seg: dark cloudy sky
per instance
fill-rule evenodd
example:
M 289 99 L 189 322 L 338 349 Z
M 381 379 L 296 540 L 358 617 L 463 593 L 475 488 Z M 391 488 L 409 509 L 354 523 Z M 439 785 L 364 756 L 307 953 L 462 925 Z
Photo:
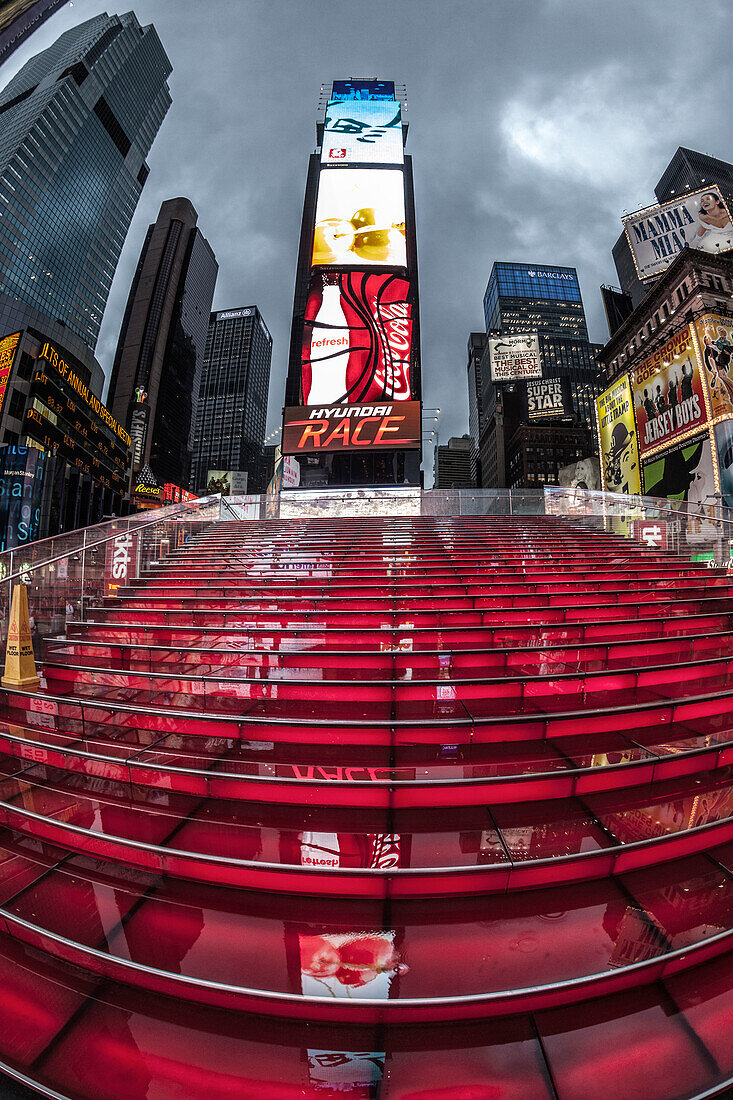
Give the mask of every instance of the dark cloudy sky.
M 191 198 L 220 265 L 215 309 L 257 303 L 274 337 L 268 426 L 278 425 L 283 396 L 296 256 L 307 160 L 315 141 L 315 110 L 321 83 L 335 78 L 372 75 L 407 83 L 410 130 L 407 148 L 414 160 L 418 233 L 424 403 L 441 408 L 440 441 L 467 430 L 466 344 L 469 331 L 483 327 L 482 295 L 494 259 L 577 266 L 592 340 L 608 338 L 598 287 L 616 281 L 610 250 L 619 233 L 621 211 L 653 201 L 653 187 L 678 144 L 733 160 L 731 95 L 731 0 L 429 0 L 136 0 L 133 8 L 141 22 L 153 22 L 173 63 L 171 108 L 149 155 L 151 172 L 130 229 L 109 300 L 97 353 L 109 373 L 126 296 L 146 228 L 164 199 L 182 194 Z M 31 56 L 69 27 L 104 10 L 93 0 L 76 0 L 51 18 L 14 56 L 0 75 L 2 84 Z

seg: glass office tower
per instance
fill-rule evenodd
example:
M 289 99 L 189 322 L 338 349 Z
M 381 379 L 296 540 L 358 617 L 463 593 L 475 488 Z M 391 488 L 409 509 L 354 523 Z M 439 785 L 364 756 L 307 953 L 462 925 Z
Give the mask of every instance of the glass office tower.
M 129 225 L 149 170 L 145 160 L 171 102 L 167 81 L 172 67 L 153 26 L 141 27 L 133 12 L 120 16 L 99 15 L 62 34 L 54 44 L 27 62 L 0 94 L 0 291 L 29 304 L 66 326 L 94 349 L 114 272 Z
M 210 471 L 247 473 L 247 492 L 264 492 L 267 478 L 264 455 L 264 442 L 272 349 L 272 338 L 256 305 L 211 313 L 203 365 L 193 449 L 192 488 L 201 493 L 207 489 Z
M 193 435 L 209 317 L 219 267 L 210 245 L 197 226 L 197 212 L 188 199 L 181 197 L 162 202 L 157 221 L 149 226 L 127 302 L 111 376 L 108 402 L 114 414 L 131 432 L 134 471 L 149 466 L 160 484 L 171 483 L 186 489 L 189 485 Z

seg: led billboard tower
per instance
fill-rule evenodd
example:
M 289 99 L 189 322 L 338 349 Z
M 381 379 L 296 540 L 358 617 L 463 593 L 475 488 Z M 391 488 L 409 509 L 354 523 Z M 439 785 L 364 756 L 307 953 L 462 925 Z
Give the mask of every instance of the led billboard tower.
M 311 155 L 306 188 L 295 291 L 283 430 L 283 453 L 296 456 L 301 466 L 301 487 L 364 485 L 420 484 L 421 424 L 417 257 L 411 158 L 403 152 L 407 132 L 405 91 L 387 81 L 350 79 L 329 84 L 317 128 L 317 151 Z

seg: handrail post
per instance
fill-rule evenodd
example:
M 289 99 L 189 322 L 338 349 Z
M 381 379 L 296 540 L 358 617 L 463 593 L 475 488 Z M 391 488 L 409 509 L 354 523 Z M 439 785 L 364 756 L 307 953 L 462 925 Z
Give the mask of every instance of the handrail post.
M 86 534 L 87 536 L 86 528 L 83 532 L 82 556 L 80 594 L 80 617 L 81 621 L 85 621 L 85 609 L 84 604 L 85 598 L 84 594 L 85 582 Z

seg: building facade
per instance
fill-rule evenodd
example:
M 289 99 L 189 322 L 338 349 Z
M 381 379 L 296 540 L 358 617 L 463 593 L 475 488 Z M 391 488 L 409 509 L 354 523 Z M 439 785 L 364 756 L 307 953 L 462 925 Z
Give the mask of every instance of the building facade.
M 316 128 L 317 148 L 309 160 L 296 278 L 283 429 L 283 454 L 298 458 L 301 487 L 367 485 L 419 485 L 422 442 L 418 274 L 412 161 L 403 151 L 408 131 L 405 88 L 390 81 L 353 78 L 323 85 Z
M 434 489 L 466 489 L 475 487 L 473 455 L 474 446 L 471 435 L 450 438 L 447 445 L 435 446 L 434 465 Z
M 53 45 L 27 62 L 0 94 L 0 291 L 31 305 L 64 324 L 94 350 L 118 257 L 149 170 L 145 159 L 171 102 L 167 81 L 172 68 L 153 26 L 141 27 L 133 13 L 119 16 L 100 15 L 63 34 Z
M 729 210 L 733 210 L 733 164 L 687 148 L 679 147 L 662 174 L 654 190 L 658 204 L 674 203 L 712 187 L 718 188 Z M 641 278 L 626 228 L 620 235 L 613 248 L 612 253 L 622 292 L 628 295 L 634 309 L 640 305 L 654 281 L 654 276 Z M 685 247 L 686 239 L 683 235 L 678 241 L 672 243 L 674 249 Z M 659 213 L 652 206 L 649 211 L 655 216 Z
M 133 466 L 136 471 L 148 465 L 160 485 L 169 482 L 187 488 L 189 484 L 195 417 L 211 307 L 218 269 L 212 249 L 197 227 L 197 213 L 187 198 L 175 198 L 162 203 L 156 223 L 149 225 L 127 302 L 110 380 L 109 403 L 115 417 L 127 426 L 133 439 Z
M 493 266 L 484 297 L 484 314 L 487 331 L 479 365 L 470 363 L 479 346 L 472 336 L 469 342 L 469 423 L 472 435 L 478 425 L 476 440 L 478 482 L 484 488 L 501 488 L 516 485 L 556 484 L 558 469 L 577 454 L 578 440 L 594 447 L 595 401 L 600 389 L 596 356 L 601 346 L 590 342 L 576 269 L 568 267 L 497 262 Z M 526 335 L 532 344 L 533 371 L 501 379 L 492 366 L 491 340 Z M 538 433 L 537 443 L 531 441 L 532 433 Z
M 29 541 L 99 522 L 106 516 L 123 515 L 127 510 L 130 467 L 130 438 L 124 427 L 115 419 L 100 399 L 103 383 L 103 371 L 84 341 L 30 306 L 0 294 L 0 441 L 3 469 L 11 479 L 21 477 L 23 486 L 32 486 L 35 497 L 28 517 L 19 513 L 16 524 L 9 524 L 17 532 L 20 523 L 28 537 L 19 541 Z M 0 515 L 0 534 L 8 548 L 8 517 Z M 3 490 L 0 495 L 6 498 L 13 494 Z
M 712 254 L 692 248 L 681 251 L 649 290 L 640 305 L 610 339 L 600 355 L 606 386 L 598 401 L 598 440 L 603 487 L 606 491 L 630 494 L 641 493 L 689 503 L 700 513 L 719 502 L 733 508 L 733 309 L 733 254 Z M 704 531 L 690 520 L 686 534 L 689 543 Z
M 224 472 L 247 473 L 247 493 L 264 493 L 269 478 L 264 446 L 272 349 L 272 338 L 257 306 L 247 306 L 211 313 L 206 344 L 193 445 L 192 487 L 203 494 L 215 471 L 219 478 Z

